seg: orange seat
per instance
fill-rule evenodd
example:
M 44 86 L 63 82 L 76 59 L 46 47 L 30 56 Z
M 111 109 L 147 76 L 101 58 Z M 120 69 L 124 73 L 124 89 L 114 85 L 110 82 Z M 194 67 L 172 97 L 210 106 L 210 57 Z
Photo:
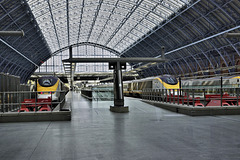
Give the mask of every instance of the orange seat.
M 46 106 L 41 107 L 39 111 L 51 111 L 51 108 L 47 105 L 48 106 L 44 105 Z
M 198 102 L 197 103 L 196 101 L 195 106 L 200 106 L 204 107 L 204 105 L 202 103 Z
M 19 112 L 29 112 L 29 109 L 27 108 L 21 108 L 21 109 L 17 111 Z
M 221 106 L 221 100 L 212 100 L 206 105 L 209 106 Z M 230 106 L 227 102 L 223 100 L 222 102 L 222 106 Z
M 204 106 L 200 101 L 200 97 L 196 97 L 195 99 L 195 103 L 194 106 L 200 106 L 204 107 Z

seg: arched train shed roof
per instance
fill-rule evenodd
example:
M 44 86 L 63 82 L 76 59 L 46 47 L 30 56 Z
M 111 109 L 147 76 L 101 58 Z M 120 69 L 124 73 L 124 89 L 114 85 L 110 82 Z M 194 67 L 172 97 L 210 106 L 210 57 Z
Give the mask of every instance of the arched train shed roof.
M 37 0 L 0 0 L 0 30 L 22 30 L 26 33 L 24 37 L 0 37 L 0 44 L 1 48 L 0 57 L 0 71 L 20 76 L 22 82 L 26 82 L 27 80 L 41 64 L 54 55 L 71 46 L 85 45 L 95 45 L 106 50 L 110 50 L 117 55 L 124 57 L 161 57 L 161 47 L 165 46 L 165 57 L 170 60 L 165 63 L 155 65 L 138 73 L 143 77 L 152 76 L 162 74 L 171 74 L 179 76 L 209 74 L 218 74 L 222 72 L 234 73 L 238 71 L 236 67 L 240 53 L 239 39 L 235 38 L 230 39 L 223 37 L 224 33 L 233 32 L 239 32 L 240 24 L 240 0 L 139 0 Z M 136 67 L 140 64 L 130 64 Z M 224 70 L 217 70 L 222 66 Z

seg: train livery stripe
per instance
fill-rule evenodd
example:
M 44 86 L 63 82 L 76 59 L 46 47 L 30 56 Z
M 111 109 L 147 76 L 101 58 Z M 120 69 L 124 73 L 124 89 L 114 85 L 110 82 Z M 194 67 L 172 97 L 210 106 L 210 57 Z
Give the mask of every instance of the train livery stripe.
M 39 92 L 43 91 L 41 92 L 48 91 L 56 91 L 58 87 L 60 80 L 58 80 L 53 86 L 49 87 L 42 87 L 41 84 L 40 86 L 38 82 L 37 85 L 37 91 Z
M 240 79 L 240 76 L 235 77 L 231 78 L 232 79 Z
M 160 81 L 166 89 L 179 89 L 179 82 L 175 85 L 171 85 L 164 82 L 159 78 L 154 78 Z

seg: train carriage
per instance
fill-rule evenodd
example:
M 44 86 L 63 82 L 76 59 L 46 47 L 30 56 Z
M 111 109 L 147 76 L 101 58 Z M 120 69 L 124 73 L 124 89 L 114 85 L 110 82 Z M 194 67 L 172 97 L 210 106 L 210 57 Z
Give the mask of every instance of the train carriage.
M 143 79 L 138 80 L 128 81 L 124 82 L 124 94 L 125 96 L 142 97 L 142 91 L 146 89 L 151 89 L 149 90 L 155 89 L 159 89 L 159 90 L 163 89 L 167 89 L 168 91 L 166 92 L 172 92 L 167 94 L 170 94 L 177 91 L 175 90 L 180 88 L 179 83 L 177 79 L 173 76 L 169 75 L 162 75 L 164 76 L 155 77 L 151 77 Z
M 194 89 L 195 94 L 201 96 L 203 96 L 204 93 L 202 92 L 205 92 L 205 94 L 221 94 L 221 90 L 222 88 L 222 93 L 233 95 L 236 94 L 236 90 L 235 89 L 240 87 L 240 76 L 230 76 L 226 77 L 217 77 L 201 79 L 194 79 L 182 80 L 182 89 Z

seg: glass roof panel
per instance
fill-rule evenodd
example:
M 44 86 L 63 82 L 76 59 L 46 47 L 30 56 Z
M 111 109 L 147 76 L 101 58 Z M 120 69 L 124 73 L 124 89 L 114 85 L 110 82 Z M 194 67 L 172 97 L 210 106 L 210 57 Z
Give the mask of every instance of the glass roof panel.
M 82 58 L 86 57 L 91 58 L 100 58 L 98 57 L 105 58 L 113 58 L 120 57 L 107 50 L 92 46 L 84 45 L 82 46 L 78 46 L 73 48 L 74 56 L 74 58 Z M 69 51 L 67 50 L 65 50 L 60 53 L 52 57 L 42 64 L 36 71 L 37 73 L 40 72 L 47 72 L 64 73 L 64 67 L 62 64 L 62 59 L 66 59 L 69 58 Z M 86 72 L 90 73 L 95 72 L 109 72 L 108 65 L 108 63 L 77 63 L 76 65 L 76 69 L 75 73 Z M 130 66 L 127 62 L 127 70 L 128 68 L 129 70 Z
M 186 5 L 192 0 L 164 0 L 160 1 L 156 0 L 37 0 L 27 0 L 28 3 L 53 53 L 54 52 L 69 45 L 85 42 L 97 43 L 121 52 L 143 36 L 166 19 L 172 14 L 185 5 Z

